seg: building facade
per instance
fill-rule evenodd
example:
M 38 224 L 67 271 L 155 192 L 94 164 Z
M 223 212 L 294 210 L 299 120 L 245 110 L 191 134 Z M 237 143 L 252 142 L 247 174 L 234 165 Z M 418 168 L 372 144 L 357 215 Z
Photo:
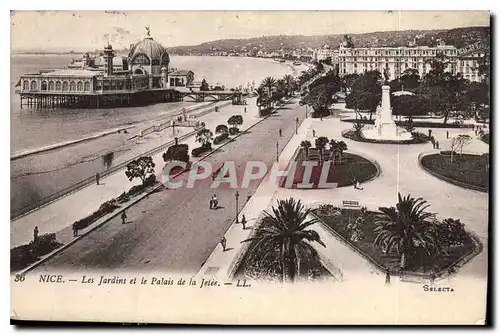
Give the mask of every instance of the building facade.
M 457 73 L 457 64 L 458 50 L 453 46 L 449 46 L 441 43 L 435 47 L 422 46 L 412 47 L 387 47 L 365 48 L 348 48 L 343 45 L 340 45 L 338 57 L 339 69 L 339 74 L 342 75 L 358 73 L 358 74 L 373 70 L 377 70 L 383 73 L 387 70 L 390 80 L 399 78 L 406 69 L 414 69 L 418 70 L 420 77 L 429 72 L 431 68 L 427 60 L 441 53 L 450 61 L 445 70 L 455 74 Z

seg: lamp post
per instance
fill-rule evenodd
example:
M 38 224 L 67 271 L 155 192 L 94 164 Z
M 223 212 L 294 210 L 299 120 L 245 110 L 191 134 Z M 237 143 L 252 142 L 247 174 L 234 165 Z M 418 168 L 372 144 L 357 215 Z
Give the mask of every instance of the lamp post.
M 238 202 L 239 194 L 237 190 L 235 194 L 236 202 L 236 223 L 239 223 L 238 214 L 239 213 L 238 208 Z
M 279 153 L 279 143 L 277 140 L 276 145 L 276 154 L 277 152 L 276 160 L 278 163 Z
M 295 131 L 296 129 L 296 134 L 298 134 L 298 124 L 299 120 L 297 116 L 296 121 L 296 127 Z

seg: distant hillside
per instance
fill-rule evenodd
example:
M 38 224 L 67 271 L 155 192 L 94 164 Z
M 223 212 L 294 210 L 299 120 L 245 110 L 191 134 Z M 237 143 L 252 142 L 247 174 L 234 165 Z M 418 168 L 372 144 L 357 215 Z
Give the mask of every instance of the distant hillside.
M 182 46 L 172 47 L 168 49 L 171 54 L 189 54 L 210 53 L 215 51 L 230 52 L 250 52 L 253 50 L 261 50 L 269 52 L 284 50 L 283 51 L 323 47 L 326 43 L 335 49 L 343 40 L 343 35 L 338 35 L 305 36 L 299 35 L 289 36 L 285 35 L 271 36 L 265 36 L 257 38 L 241 39 L 226 39 L 208 42 L 193 46 Z M 477 42 L 479 40 L 489 39 L 490 33 L 490 27 L 468 27 L 464 28 L 457 28 L 446 30 L 417 30 L 395 31 L 378 32 L 359 34 L 350 34 L 355 47 L 400 46 L 405 46 L 417 36 L 419 45 L 435 45 L 437 39 L 442 39 L 448 44 L 454 45 L 458 48 Z

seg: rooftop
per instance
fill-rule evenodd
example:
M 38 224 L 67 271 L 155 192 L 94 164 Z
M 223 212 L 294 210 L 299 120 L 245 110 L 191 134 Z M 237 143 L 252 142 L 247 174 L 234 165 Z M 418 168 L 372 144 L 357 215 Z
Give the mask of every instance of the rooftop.
M 189 74 L 187 73 L 193 73 L 192 71 L 188 70 L 178 70 L 171 72 L 170 75 L 179 76 L 185 76 Z
M 60 69 L 45 73 L 42 75 L 46 76 L 55 76 L 80 77 L 93 77 L 98 75 L 101 73 L 98 71 L 93 71 L 77 69 Z

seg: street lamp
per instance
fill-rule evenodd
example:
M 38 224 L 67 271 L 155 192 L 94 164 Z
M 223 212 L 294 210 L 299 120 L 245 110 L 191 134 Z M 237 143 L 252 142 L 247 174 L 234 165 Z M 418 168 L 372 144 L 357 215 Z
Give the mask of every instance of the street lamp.
M 279 153 L 279 143 L 277 140 L 276 145 L 276 151 L 277 153 L 276 160 L 278 163 Z
M 236 223 L 239 223 L 238 214 L 239 214 L 238 207 L 238 202 L 239 194 L 237 190 L 235 194 L 236 202 Z
M 298 124 L 299 120 L 297 116 L 296 121 L 296 134 L 298 134 Z

